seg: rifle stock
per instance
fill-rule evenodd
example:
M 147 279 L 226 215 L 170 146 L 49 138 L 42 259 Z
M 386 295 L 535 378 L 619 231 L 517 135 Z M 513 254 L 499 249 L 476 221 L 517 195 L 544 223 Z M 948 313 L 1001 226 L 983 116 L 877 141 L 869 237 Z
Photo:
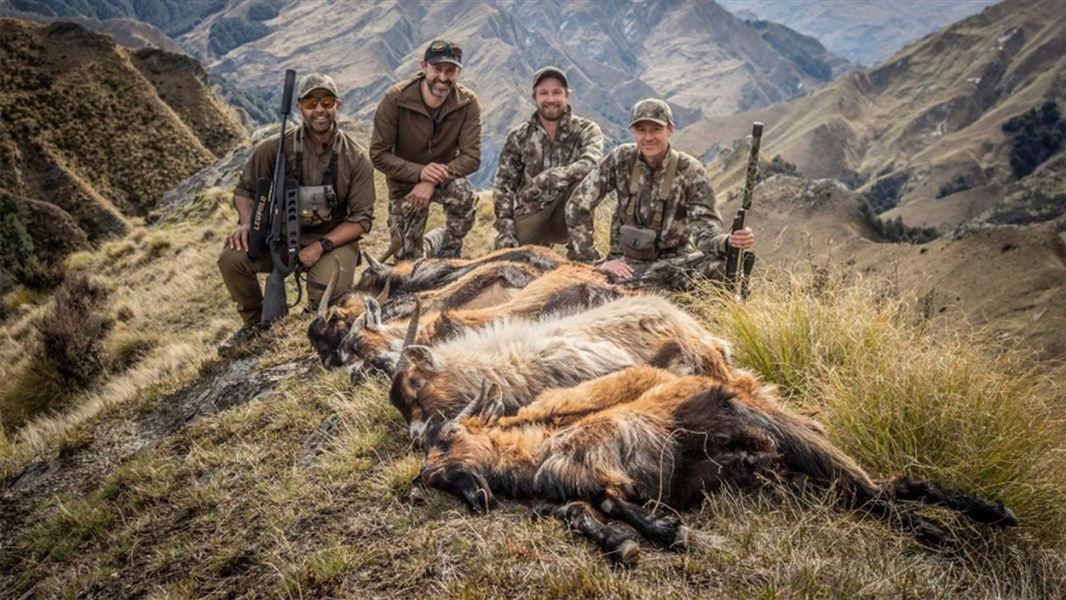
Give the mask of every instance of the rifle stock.
M 281 119 L 281 129 L 279 145 L 275 160 L 272 183 L 269 196 L 269 232 L 267 243 L 272 261 L 272 270 L 267 279 L 260 324 L 265 325 L 288 313 L 284 283 L 284 279 L 298 268 L 299 234 L 299 219 L 297 201 L 297 189 L 289 183 L 285 169 L 284 146 L 288 117 L 291 110 L 295 79 L 295 71 L 286 69 L 284 87 L 279 115 Z
M 753 125 L 752 132 L 752 139 L 741 206 L 736 213 L 730 231 L 735 232 L 745 227 L 747 213 L 751 207 L 754 189 L 757 182 L 759 154 L 764 123 L 756 121 Z M 726 267 L 726 278 L 736 289 L 746 296 L 747 283 L 746 279 L 752 268 L 755 256 L 740 249 L 729 247 L 727 254 Z

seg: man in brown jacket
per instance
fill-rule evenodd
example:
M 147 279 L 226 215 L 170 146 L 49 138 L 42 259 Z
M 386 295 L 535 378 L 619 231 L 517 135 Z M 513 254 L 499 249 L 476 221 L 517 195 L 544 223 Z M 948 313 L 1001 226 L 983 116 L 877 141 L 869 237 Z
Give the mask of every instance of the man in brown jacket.
M 463 239 L 474 223 L 477 197 L 466 177 L 476 171 L 480 165 L 481 112 L 476 94 L 458 82 L 462 66 L 462 50 L 457 44 L 438 40 L 428 46 L 421 64 L 422 71 L 412 78 L 395 85 L 387 91 L 375 114 L 370 157 L 375 167 L 386 175 L 390 198 L 389 225 L 396 258 L 418 258 L 423 254 L 422 237 L 425 229 L 429 202 L 441 203 L 446 215 L 446 229 L 437 256 L 456 257 L 460 255 Z
M 301 230 L 299 261 L 307 273 L 308 306 L 318 303 L 335 269 L 339 268 L 337 294 L 351 287 L 358 258 L 358 239 L 371 229 L 375 197 L 372 166 L 363 148 L 337 127 L 337 113 L 341 103 L 336 84 L 331 78 L 320 73 L 313 73 L 301 79 L 297 103 L 303 124 L 289 130 L 284 141 L 285 165 L 288 176 L 298 181 Z M 259 177 L 272 177 L 280 136 L 274 135 L 258 145 L 244 167 L 234 194 L 234 203 L 239 219 L 238 228 L 226 238 L 218 264 L 225 283 L 245 325 L 218 349 L 222 354 L 229 353 L 259 331 L 263 296 L 256 274 L 272 271 L 271 256 L 265 252 L 253 261 L 247 254 L 256 187 Z

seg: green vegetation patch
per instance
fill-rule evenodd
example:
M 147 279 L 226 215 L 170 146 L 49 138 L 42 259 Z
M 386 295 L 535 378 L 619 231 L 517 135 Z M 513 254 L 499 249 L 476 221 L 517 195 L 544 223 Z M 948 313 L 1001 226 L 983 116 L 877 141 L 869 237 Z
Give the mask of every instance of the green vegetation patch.
M 1019 179 L 1031 173 L 1042 163 L 1061 150 L 1066 139 L 1066 124 L 1063 120 L 1056 102 L 1049 101 L 1040 106 L 1010 119 L 1001 127 L 1005 133 L 1009 134 L 1011 142 L 1010 162 L 1014 176 Z

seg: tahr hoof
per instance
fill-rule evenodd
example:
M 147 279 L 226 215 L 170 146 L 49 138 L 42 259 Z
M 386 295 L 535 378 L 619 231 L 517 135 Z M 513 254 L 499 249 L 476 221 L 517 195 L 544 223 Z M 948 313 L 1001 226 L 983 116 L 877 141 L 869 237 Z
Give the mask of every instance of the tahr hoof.
M 639 560 L 641 552 L 639 544 L 631 539 L 625 539 L 612 551 L 610 556 L 616 561 L 625 565 L 635 565 Z

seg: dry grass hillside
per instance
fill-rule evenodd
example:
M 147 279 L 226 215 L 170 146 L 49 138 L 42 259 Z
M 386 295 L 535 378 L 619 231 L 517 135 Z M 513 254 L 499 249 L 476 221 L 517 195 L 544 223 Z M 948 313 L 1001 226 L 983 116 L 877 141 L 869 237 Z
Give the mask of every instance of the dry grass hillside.
M 766 158 L 779 154 L 807 176 L 839 178 L 868 195 L 878 212 L 890 211 L 887 217 L 901 216 L 908 225 L 948 228 L 970 221 L 1025 186 L 1011 166 L 1012 138 L 1002 128 L 1010 119 L 1049 102 L 1061 103 L 1066 83 L 1066 18 L 1056 0 L 1004 1 L 899 51 L 876 68 L 853 72 L 812 95 L 757 111 L 702 121 L 683 130 L 678 137 L 679 146 L 706 158 L 719 157 L 718 184 L 728 186 L 737 183 L 743 163 L 734 141 L 748 133 L 752 119 L 767 123 L 763 149 Z M 1028 176 L 1051 179 L 1036 211 L 1044 221 L 1059 217 L 1066 205 L 1061 186 L 1053 185 L 1062 175 L 1046 170 Z
M 77 24 L 56 22 L 45 26 L 6 18 L 0 21 L 0 80 L 0 189 L 11 198 L 27 198 L 46 203 L 71 216 L 79 236 L 94 242 L 129 232 L 132 218 L 148 216 L 166 190 L 234 147 L 245 133 L 206 86 L 204 70 L 190 58 L 152 49 L 130 50 L 115 44 L 109 37 L 91 32 Z M 33 228 L 36 209 L 16 200 L 38 246 L 44 249 L 57 241 L 50 228 Z
M 953 523 L 964 545 L 957 555 L 929 552 L 873 521 L 830 509 L 827 499 L 800 494 L 718 495 L 684 518 L 696 531 L 695 547 L 684 553 L 647 551 L 636 568 L 616 568 L 556 522 L 531 520 L 523 503 L 506 502 L 490 516 L 472 516 L 453 498 L 436 492 L 410 493 L 420 458 L 408 447 L 405 424 L 387 400 L 387 382 L 379 377 L 354 387 L 343 372 L 321 369 L 304 337 L 309 316 L 292 314 L 242 359 L 220 360 L 213 347 L 239 324 L 213 264 L 223 237 L 235 224 L 227 189 L 244 149 L 177 188 L 156 224 L 67 259 L 70 276 L 90 274 L 99 304 L 87 314 L 101 327 L 96 353 L 105 370 L 90 386 L 17 427 L 5 422 L 0 443 L 0 596 L 202 598 L 225 597 L 857 597 L 1058 597 L 1066 593 L 1066 512 L 1061 507 L 1066 471 L 1064 400 L 1043 365 L 960 322 L 941 322 L 939 297 L 931 304 L 875 274 L 860 274 L 842 247 L 832 262 L 818 255 L 825 241 L 871 235 L 854 212 L 854 194 L 815 183 L 805 204 L 791 203 L 802 181 L 777 178 L 758 189 L 763 211 L 759 249 L 767 259 L 749 302 L 741 303 L 706 289 L 676 298 L 734 345 L 739 362 L 780 385 L 786 402 L 826 423 L 833 439 L 879 476 L 905 471 L 1001 499 L 1017 512 L 1023 526 L 1005 533 Z M 54 300 L 39 299 L 0 325 L 4 340 L 0 374 L 5 399 L 40 346 L 42 320 L 54 313 Z M 490 247 L 492 209 L 485 198 L 466 251 L 474 256 Z M 887 246 L 881 254 L 956 255 L 956 248 Z M 1017 250 L 985 256 L 985 269 L 1018 269 Z M 383 250 L 384 205 L 378 204 L 377 227 L 366 242 L 371 251 Z M 771 264 L 795 266 L 792 276 Z

